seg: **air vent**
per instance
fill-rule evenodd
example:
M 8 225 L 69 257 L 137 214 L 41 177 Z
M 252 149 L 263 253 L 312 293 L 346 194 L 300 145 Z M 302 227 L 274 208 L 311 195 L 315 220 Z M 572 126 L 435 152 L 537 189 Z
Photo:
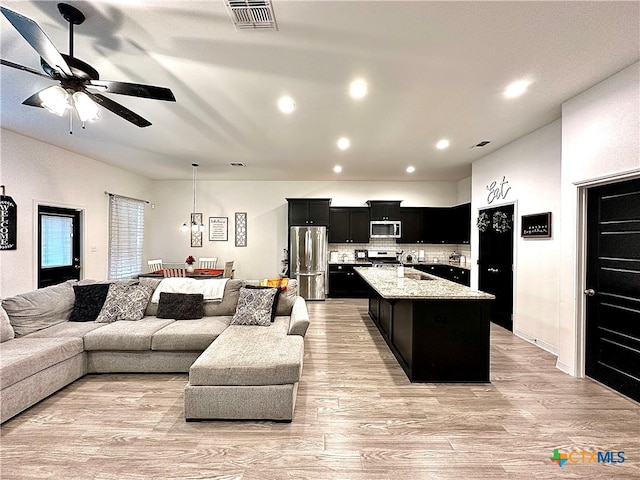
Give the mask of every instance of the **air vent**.
M 236 167 L 241 168 L 246 167 L 246 164 L 245 164 L 241 162 L 230 162 L 229 165 L 233 167 Z
M 481 148 L 489 144 L 491 142 L 489 141 L 481 141 L 476 144 L 475 144 L 468 148 Z
M 279 30 L 278 29 L 271 1 L 267 0 L 225 0 L 225 4 L 233 22 L 236 30 L 245 30 L 268 29 Z

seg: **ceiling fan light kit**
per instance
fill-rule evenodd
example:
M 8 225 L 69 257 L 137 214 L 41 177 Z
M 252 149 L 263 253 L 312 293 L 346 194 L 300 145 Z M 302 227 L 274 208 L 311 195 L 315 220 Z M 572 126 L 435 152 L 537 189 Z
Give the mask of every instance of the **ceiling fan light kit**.
M 74 7 L 64 3 L 58 3 L 58 11 L 69 24 L 69 55 L 61 54 L 36 22 L 18 13 L 4 7 L 0 7 L 2 13 L 18 32 L 34 49 L 40 56 L 40 63 L 45 75 L 34 69 L 2 59 L 2 65 L 59 81 L 60 85 L 46 88 L 26 99 L 22 104 L 43 108 L 61 117 L 68 109 L 70 114 L 70 133 L 72 133 L 73 110 L 79 116 L 83 129 L 85 122 L 99 119 L 99 106 L 104 108 L 139 127 L 146 127 L 152 125 L 149 121 L 118 103 L 98 93 L 93 93 L 89 90 L 96 90 L 103 93 L 111 93 L 175 102 L 175 97 L 169 88 L 131 83 L 99 80 L 99 73 L 88 64 L 74 57 L 73 26 L 82 24 L 85 20 L 84 14 Z

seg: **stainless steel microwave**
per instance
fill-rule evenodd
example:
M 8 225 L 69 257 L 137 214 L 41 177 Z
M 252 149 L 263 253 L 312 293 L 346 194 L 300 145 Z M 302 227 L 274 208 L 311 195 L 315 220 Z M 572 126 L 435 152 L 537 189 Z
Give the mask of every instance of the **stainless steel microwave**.
M 401 221 L 383 220 L 385 221 L 370 221 L 370 238 L 401 238 Z

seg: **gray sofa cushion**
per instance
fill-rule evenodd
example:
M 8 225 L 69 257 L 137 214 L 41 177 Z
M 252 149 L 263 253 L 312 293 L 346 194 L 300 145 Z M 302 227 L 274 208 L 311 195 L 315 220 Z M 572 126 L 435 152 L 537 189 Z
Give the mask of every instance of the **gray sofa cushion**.
M 218 302 L 214 301 L 205 301 L 204 306 L 204 316 L 225 316 L 232 315 L 235 313 L 241 288 L 247 283 L 243 280 L 235 279 L 230 279 L 226 283 L 222 301 Z
M 34 374 L 68 359 L 83 352 L 83 343 L 81 338 L 35 338 L 23 337 L 4 343 L 1 348 L 0 383 L 4 389 Z
M 218 317 L 205 317 L 201 319 L 193 320 L 183 320 L 174 322 L 170 324 L 153 334 L 152 338 L 151 349 L 158 351 L 204 351 L 228 326 L 231 320 L 231 316 L 220 316 Z
M 141 320 L 135 322 L 127 321 L 119 321 L 104 325 L 104 327 L 87 333 L 84 337 L 84 346 L 87 351 L 95 350 L 128 351 L 150 350 L 152 335 L 164 327 L 174 322 L 174 320 L 166 319 L 158 319 L 154 317 L 146 317 Z
M 15 338 L 15 333 L 9 319 L 8 315 L 2 306 L 0 304 L 0 343 Z
M 23 338 L 52 338 L 59 337 L 63 338 L 74 337 L 83 338 L 86 333 L 103 327 L 107 324 L 92 322 L 72 322 L 68 321 L 54 325 L 30 334 Z
M 78 281 L 70 280 L 61 284 L 51 286 L 10 297 L 2 300 L 2 306 L 6 311 L 17 337 L 26 335 L 36 331 L 68 320 L 72 311 L 75 299 L 73 287 Z
M 231 325 L 209 346 L 190 368 L 189 385 L 264 385 L 291 384 L 299 381 L 302 369 L 304 339 L 299 336 L 284 335 L 268 327 Z

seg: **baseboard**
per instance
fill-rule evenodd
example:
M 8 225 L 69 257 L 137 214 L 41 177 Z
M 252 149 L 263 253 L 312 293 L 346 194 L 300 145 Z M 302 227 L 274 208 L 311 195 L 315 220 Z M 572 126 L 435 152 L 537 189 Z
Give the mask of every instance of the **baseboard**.
M 558 360 L 556 364 L 556 368 L 557 368 L 563 372 L 571 376 L 574 376 L 572 370 L 569 365 L 565 363 Z
M 532 344 L 537 346 L 550 353 L 558 357 L 558 350 L 557 346 L 552 345 L 525 332 L 515 329 L 513 332 L 515 335 Z

